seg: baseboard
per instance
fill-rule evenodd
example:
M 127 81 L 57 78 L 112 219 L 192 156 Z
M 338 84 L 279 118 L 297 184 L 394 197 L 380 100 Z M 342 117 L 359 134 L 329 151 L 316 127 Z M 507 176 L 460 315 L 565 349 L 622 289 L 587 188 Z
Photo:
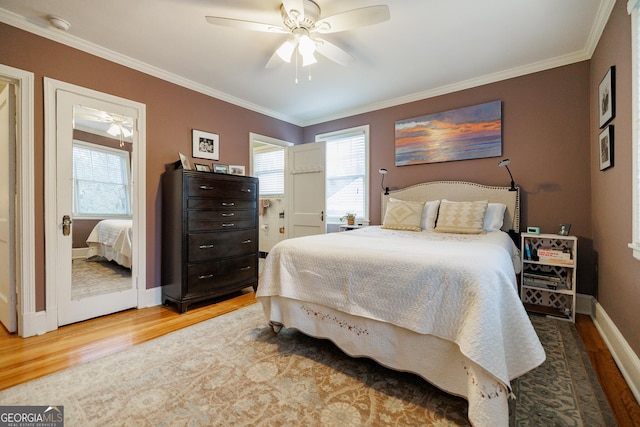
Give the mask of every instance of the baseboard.
M 596 301 L 594 297 L 590 295 L 584 294 L 576 294 L 576 313 L 584 314 L 590 316 L 591 318 L 595 318 L 595 307 Z
M 57 309 L 51 307 L 49 310 L 29 313 L 24 313 L 22 316 L 22 324 L 21 331 L 19 331 L 19 335 L 23 338 L 25 338 L 37 335 L 41 335 L 54 330 L 57 329 Z
M 138 308 L 143 308 L 155 306 L 162 304 L 162 286 L 158 286 L 153 288 L 148 289 L 144 289 L 138 293 L 139 300 L 138 303 Z
M 84 247 L 86 248 L 73 248 L 72 251 L 72 259 L 83 259 L 87 257 L 89 247 Z
M 611 354 L 637 401 L 640 402 L 640 360 L 601 305 L 595 301 L 595 316 L 593 320 L 595 325 L 606 344 Z

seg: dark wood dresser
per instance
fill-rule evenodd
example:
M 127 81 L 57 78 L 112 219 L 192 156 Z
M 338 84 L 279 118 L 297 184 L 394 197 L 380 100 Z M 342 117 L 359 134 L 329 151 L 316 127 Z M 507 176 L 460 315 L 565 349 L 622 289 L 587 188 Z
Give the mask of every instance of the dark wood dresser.
M 163 173 L 162 181 L 162 264 L 161 268 L 162 300 L 164 304 L 175 303 L 181 313 L 185 312 L 190 304 L 230 293 L 249 286 L 257 287 L 258 275 L 258 178 L 177 169 Z

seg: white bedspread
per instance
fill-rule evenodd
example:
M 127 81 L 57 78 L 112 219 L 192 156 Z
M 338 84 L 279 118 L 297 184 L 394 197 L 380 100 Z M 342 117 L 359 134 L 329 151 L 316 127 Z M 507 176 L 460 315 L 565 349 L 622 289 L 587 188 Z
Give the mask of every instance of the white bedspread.
M 86 240 L 89 248 L 87 256 L 87 260 L 96 257 L 103 257 L 110 261 L 114 261 L 127 268 L 131 268 L 132 240 L 132 220 L 101 220 L 94 228 Z
M 257 292 L 259 298 L 275 296 L 318 304 L 352 315 L 394 325 L 419 334 L 434 336 L 456 344 L 461 354 L 485 370 L 508 390 L 510 380 L 540 365 L 545 359 L 544 351 L 517 294 L 516 283 L 517 249 L 507 234 L 498 231 L 480 235 L 441 234 L 430 231 L 416 232 L 386 230 L 379 227 L 367 227 L 359 230 L 286 240 L 276 245 L 267 257 Z M 479 418 L 490 418 L 492 414 L 480 414 Z M 482 403 L 470 401 L 470 407 Z M 499 416 L 503 421 L 508 414 Z

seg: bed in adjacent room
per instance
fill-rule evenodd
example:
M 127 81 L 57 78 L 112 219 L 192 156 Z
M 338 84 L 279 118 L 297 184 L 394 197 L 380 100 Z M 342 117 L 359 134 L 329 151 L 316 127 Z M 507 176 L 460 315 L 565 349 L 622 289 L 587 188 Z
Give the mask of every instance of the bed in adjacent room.
M 282 325 L 319 338 L 328 338 L 349 355 L 369 357 L 390 368 L 416 373 L 446 392 L 466 398 L 469 403 L 468 418 L 474 426 L 508 425 L 508 400 L 511 394 L 510 381 L 540 365 L 545 359 L 544 351 L 518 296 L 516 278 L 519 267 L 519 253 L 507 231 L 519 232 L 519 193 L 504 187 L 490 187 L 466 182 L 430 182 L 394 191 L 382 199 L 383 224 L 352 231 L 290 239 L 276 244 L 267 257 L 257 292 L 268 320 L 276 329 Z
M 87 260 L 100 260 L 104 259 L 115 262 L 127 268 L 131 268 L 132 240 L 132 220 L 102 220 L 95 226 L 86 241 L 88 247 Z

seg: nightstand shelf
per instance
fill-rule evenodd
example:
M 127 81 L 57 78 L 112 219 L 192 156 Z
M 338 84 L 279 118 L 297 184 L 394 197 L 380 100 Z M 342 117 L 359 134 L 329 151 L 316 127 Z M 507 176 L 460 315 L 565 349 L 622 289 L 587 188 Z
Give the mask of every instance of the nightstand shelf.
M 533 312 L 575 322 L 576 286 L 577 237 L 572 236 L 563 236 L 552 234 L 534 234 L 522 233 L 521 238 L 521 264 L 520 289 L 521 299 L 527 311 Z

